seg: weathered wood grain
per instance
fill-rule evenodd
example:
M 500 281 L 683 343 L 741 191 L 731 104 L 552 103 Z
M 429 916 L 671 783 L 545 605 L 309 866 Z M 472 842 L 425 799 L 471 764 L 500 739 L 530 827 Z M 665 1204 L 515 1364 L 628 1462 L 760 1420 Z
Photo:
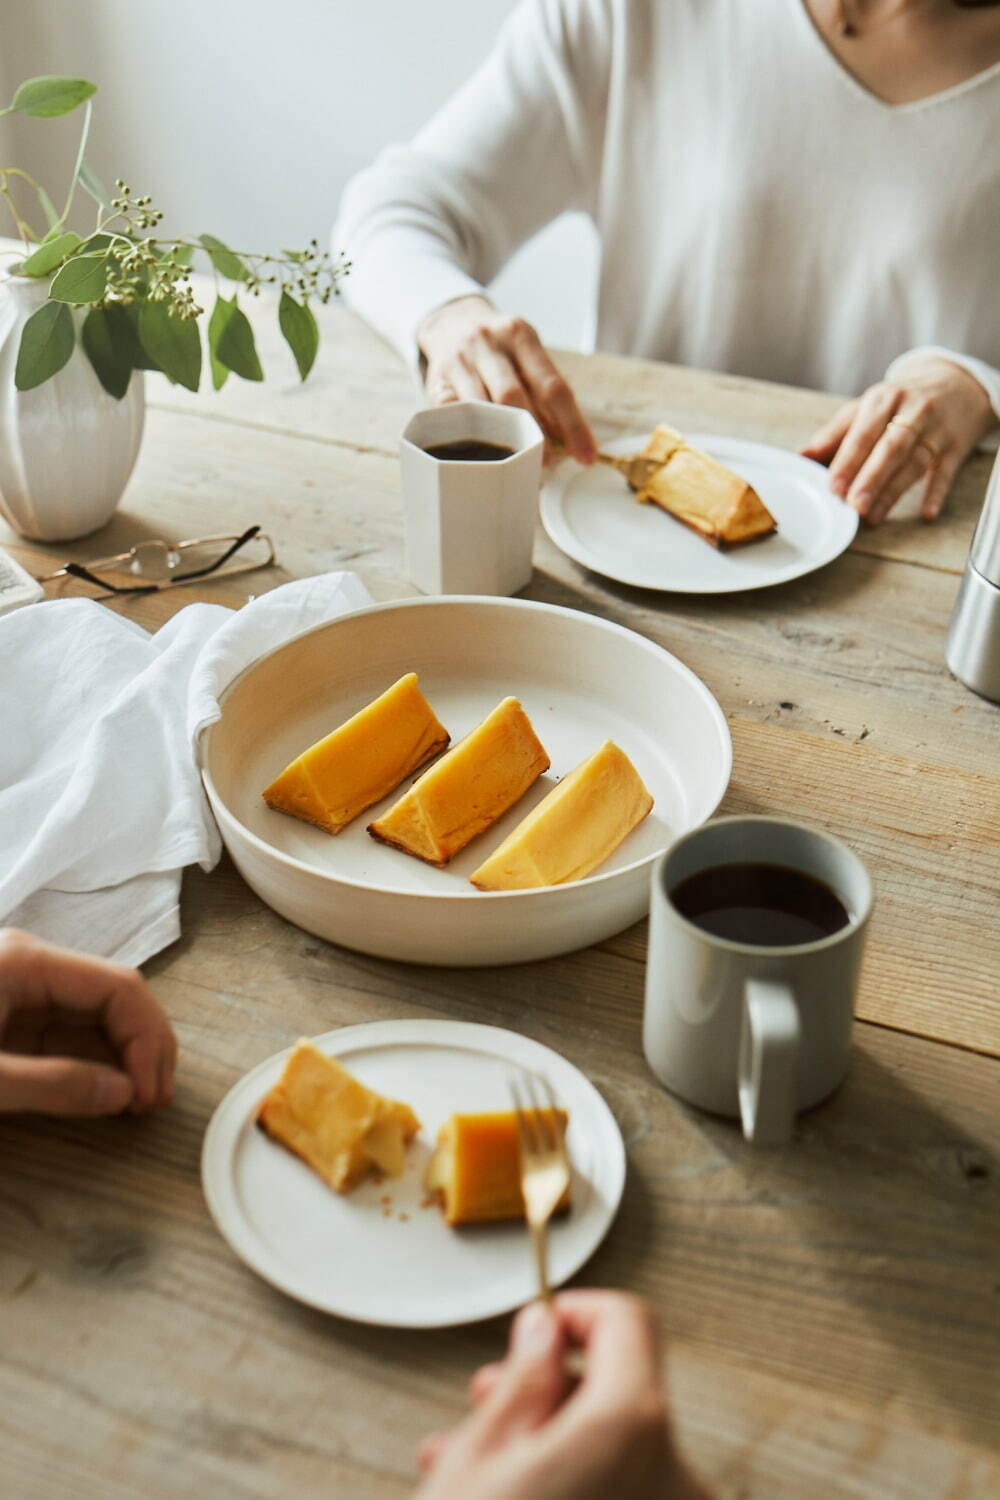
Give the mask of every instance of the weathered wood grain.
M 629 589 L 583 573 L 539 534 L 531 597 L 594 612 L 638 630 L 678 654 L 700 673 L 728 710 L 754 717 L 787 715 L 798 726 L 860 739 L 866 729 L 880 747 L 899 754 L 916 747 L 924 757 L 986 773 L 998 766 L 997 709 L 954 683 L 943 662 L 944 644 L 956 584 L 948 575 L 851 554 L 818 574 L 770 590 L 708 600 Z M 198 596 L 236 604 L 291 576 L 336 567 L 356 568 L 379 599 L 412 593 L 404 578 L 398 470 L 394 460 L 333 446 L 162 413 L 151 424 L 124 508 L 100 535 L 68 546 L 31 547 L 7 532 L 2 541 L 36 571 L 72 556 L 80 560 L 159 532 L 176 538 L 264 523 L 275 537 L 281 568 L 114 606 L 151 625 Z
M 153 376 L 148 385 L 155 406 L 187 411 L 204 419 L 254 425 L 395 456 L 402 427 L 423 400 L 416 377 L 398 356 L 337 303 L 317 310 L 324 340 L 313 372 L 305 386 L 299 383 L 266 297 L 250 308 L 268 381 L 262 385 L 231 378 L 221 392 L 193 394 Z M 596 357 L 561 350 L 556 356 L 601 439 L 646 431 L 665 420 L 686 431 L 719 433 L 770 442 L 795 452 L 838 406 L 838 397 L 739 377 L 607 355 Z M 853 550 L 954 572 L 962 570 L 991 460 L 980 454 L 968 463 L 956 482 L 945 518 L 934 527 L 920 523 L 911 500 L 898 508 L 893 519 L 876 530 L 862 528 Z
M 736 767 L 723 810 L 780 812 L 832 828 L 870 863 L 879 895 L 860 997 L 860 1024 L 852 1075 L 836 1097 L 801 1120 L 792 1149 L 755 1153 L 730 1123 L 695 1114 L 657 1088 L 640 1057 L 644 925 L 578 955 L 500 972 L 419 970 L 332 948 L 285 924 L 251 895 L 230 865 L 185 877 L 183 939 L 148 967 L 183 1041 L 178 1101 L 155 1119 L 83 1124 L 0 1121 L 0 1493 L 22 1500 L 315 1496 L 384 1500 L 410 1492 L 417 1439 L 460 1414 L 467 1374 L 502 1348 L 502 1321 L 428 1335 L 356 1327 L 297 1306 L 260 1283 L 234 1259 L 210 1223 L 198 1183 L 200 1145 L 209 1114 L 236 1077 L 296 1037 L 367 1019 L 438 1015 L 512 1026 L 556 1047 L 598 1082 L 628 1140 L 630 1173 L 621 1215 L 580 1282 L 628 1286 L 651 1299 L 662 1317 L 680 1436 L 722 1499 L 985 1500 L 1000 1491 L 1000 1281 L 997 1274 L 1000 1055 L 1000 764 L 997 709 L 962 690 L 943 667 L 944 634 L 988 464 L 977 458 L 960 478 L 952 513 L 935 529 L 904 522 L 861 537 L 849 554 L 813 577 L 752 595 L 702 600 L 630 590 L 584 573 L 539 535 L 531 598 L 590 611 L 638 630 L 688 662 L 719 698 L 733 730 Z M 332 309 L 315 381 L 300 388 L 268 324 L 259 341 L 266 366 L 287 373 L 262 388 L 231 380 L 222 395 L 192 398 L 151 379 L 152 408 L 139 465 L 120 514 L 102 534 L 69 547 L 39 548 L 0 536 L 31 568 L 122 549 L 145 535 L 188 536 L 264 523 L 277 540 L 279 568 L 112 606 L 152 629 L 195 597 L 235 606 L 292 576 L 349 566 L 381 600 L 405 595 L 396 440 L 417 393 L 400 362 L 347 314 Z M 601 434 L 641 429 L 660 419 L 794 445 L 833 408 L 833 398 L 638 362 L 564 357 Z
M 1000 1056 L 1000 932 L 998 884 L 1000 864 L 1000 798 L 996 778 L 944 767 L 918 758 L 889 755 L 847 738 L 821 737 L 766 723 L 733 720 L 736 772 L 721 810 L 725 813 L 776 813 L 818 825 L 844 839 L 865 861 L 875 878 L 876 898 L 857 1009 L 860 1018 Z M 646 944 L 645 923 L 603 945 L 644 963 Z
M 668 1364 L 670 1394 L 682 1424 L 689 1456 L 698 1471 L 712 1481 L 721 1500 L 820 1500 L 842 1496 L 885 1500 L 992 1500 L 1000 1483 L 1000 1468 L 994 1453 L 943 1440 L 923 1429 L 901 1425 L 890 1408 L 883 1413 L 857 1402 L 764 1376 L 754 1364 L 724 1366 L 716 1359 L 698 1358 L 685 1344 L 675 1348 Z
M 734 777 L 724 810 L 781 813 L 824 826 L 844 837 L 871 865 L 879 894 L 860 1013 L 870 1019 L 1000 1055 L 1000 892 L 1000 727 L 996 708 L 968 693 L 947 673 L 942 652 L 954 581 L 940 572 L 853 555 L 822 573 L 761 594 L 711 600 L 670 599 L 588 578 L 540 536 L 530 597 L 593 612 L 639 631 L 685 660 L 714 691 L 729 718 L 735 745 Z M 344 566 L 357 570 L 378 599 L 406 594 L 396 466 L 385 457 L 251 429 L 209 428 L 224 438 L 205 447 L 205 423 L 174 411 L 151 423 L 128 508 L 116 518 L 101 545 L 114 551 L 162 516 L 172 537 L 241 528 L 263 520 L 276 539 L 281 567 L 201 588 L 200 595 L 233 605 L 290 577 Z M 154 625 L 193 596 L 189 590 L 115 605 L 144 624 Z M 94 543 L 86 541 L 46 554 L 91 556 Z M 641 960 L 646 942 L 642 933 L 625 949 Z
M 639 1049 L 641 969 L 624 957 L 596 951 L 502 973 L 413 970 L 335 949 L 289 927 L 247 894 L 228 864 L 208 878 L 196 871 L 186 880 L 183 940 L 148 968 L 184 1044 L 177 1104 L 154 1119 L 81 1124 L 0 1123 L 0 1299 L 4 1336 L 0 1366 L 0 1441 L 19 1496 L 228 1494 L 405 1495 L 419 1435 L 458 1416 L 468 1373 L 502 1346 L 502 1321 L 431 1335 L 358 1328 L 299 1307 L 257 1281 L 219 1241 L 202 1203 L 197 1166 L 204 1126 L 220 1096 L 249 1067 L 302 1033 L 392 1016 L 446 1016 L 509 1025 L 558 1048 L 593 1077 L 616 1113 L 629 1147 L 629 1178 L 620 1216 L 579 1283 L 630 1286 L 661 1310 L 681 1436 L 724 1496 L 987 1496 L 999 1476 L 1000 1421 L 993 1378 L 1000 1352 L 995 1244 L 1000 1222 L 1000 1062 L 862 1024 L 850 1078 L 836 1097 L 801 1120 L 793 1148 L 773 1155 L 746 1147 L 732 1124 L 697 1114 L 662 1092 L 645 1069 Z

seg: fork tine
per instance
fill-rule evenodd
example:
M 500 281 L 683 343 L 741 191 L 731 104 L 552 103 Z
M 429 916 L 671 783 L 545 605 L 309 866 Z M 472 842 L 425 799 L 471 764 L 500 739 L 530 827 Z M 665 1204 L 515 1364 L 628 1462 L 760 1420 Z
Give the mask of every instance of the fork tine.
M 549 1078 L 546 1074 L 538 1074 L 537 1076 L 546 1093 L 549 1102 L 549 1106 L 553 1112 L 558 1110 L 558 1102 L 552 1085 Z
M 546 1074 L 539 1074 L 538 1077 L 548 1099 L 549 1117 L 554 1148 L 558 1149 L 563 1146 L 563 1138 L 559 1123 L 559 1105 L 552 1084 Z
M 515 1113 L 522 1155 L 529 1155 L 538 1149 L 535 1140 L 533 1124 L 530 1120 L 518 1083 L 513 1078 L 508 1081 L 515 1108 Z
M 555 1121 L 552 1115 L 546 1112 L 542 1102 L 541 1091 L 539 1087 L 539 1075 L 528 1072 L 525 1076 L 525 1091 L 529 1099 L 532 1112 L 533 1122 L 540 1149 L 550 1151 L 558 1149 L 558 1137 Z

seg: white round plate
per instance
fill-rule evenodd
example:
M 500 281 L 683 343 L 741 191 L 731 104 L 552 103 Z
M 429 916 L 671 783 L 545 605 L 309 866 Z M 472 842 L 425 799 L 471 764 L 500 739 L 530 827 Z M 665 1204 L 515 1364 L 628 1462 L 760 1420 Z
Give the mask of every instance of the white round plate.
M 542 490 L 541 517 L 551 540 L 577 563 L 610 579 L 641 588 L 692 594 L 731 593 L 779 584 L 804 575 L 832 561 L 850 545 L 858 526 L 858 514 L 829 491 L 826 468 L 797 454 L 755 442 L 712 434 L 692 434 L 687 440 L 734 471 L 752 485 L 777 522 L 778 532 L 762 540 L 725 550 L 717 549 L 655 504 L 639 504 L 622 475 L 601 463 L 585 468 L 568 459 L 555 469 Z M 641 452 L 649 434 L 616 439 L 606 445 L 606 451 L 622 455 Z
M 531 961 L 593 944 L 639 920 L 648 909 L 651 865 L 672 840 L 711 816 L 727 787 L 732 745 L 724 715 L 705 685 L 674 657 L 647 639 L 593 615 L 514 598 L 423 598 L 373 606 L 313 629 L 272 651 L 243 672 L 222 696 L 222 718 L 205 732 L 202 743 L 204 783 L 224 840 L 244 879 L 280 914 L 327 940 L 384 957 L 457 966 Z M 551 767 L 505 816 L 441 870 L 372 839 L 366 827 L 401 795 L 405 784 L 334 836 L 266 806 L 261 793 L 291 760 L 411 670 L 419 673 L 421 689 L 457 743 L 508 694 L 519 697 L 551 759 Z M 481 892 L 468 878 L 554 784 L 608 739 L 612 739 L 629 755 L 655 800 L 651 813 L 595 873 L 583 880 L 536 890 Z
M 423 1328 L 465 1323 L 509 1312 L 536 1295 L 535 1272 L 527 1226 L 515 1223 L 448 1228 L 437 1205 L 429 1202 L 421 1180 L 439 1128 L 451 1114 L 511 1109 L 508 1080 L 522 1068 L 544 1073 L 569 1117 L 567 1141 L 572 1167 L 572 1209 L 550 1228 L 549 1267 L 552 1285 L 562 1284 L 584 1264 L 604 1237 L 616 1213 L 624 1187 L 625 1153 L 620 1131 L 604 1099 L 580 1071 L 544 1045 L 501 1028 L 442 1020 L 381 1021 L 342 1028 L 313 1039 L 315 1046 L 340 1059 L 364 1084 L 413 1106 L 423 1127 L 407 1150 L 408 1168 L 401 1179 L 364 1183 L 345 1196 L 331 1191 L 301 1160 L 264 1135 L 254 1124 L 260 1102 L 283 1071 L 287 1050 L 258 1065 L 227 1093 L 209 1123 L 202 1152 L 202 1186 L 215 1223 L 235 1253 L 266 1281 L 303 1303 L 352 1320 L 389 1326 Z

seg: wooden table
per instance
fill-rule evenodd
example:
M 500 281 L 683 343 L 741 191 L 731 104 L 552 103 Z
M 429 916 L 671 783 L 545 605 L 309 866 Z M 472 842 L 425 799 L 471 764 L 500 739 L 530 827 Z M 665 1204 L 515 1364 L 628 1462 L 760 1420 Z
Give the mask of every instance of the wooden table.
M 366 1328 L 315 1313 L 271 1290 L 236 1261 L 210 1222 L 198 1182 L 200 1142 L 214 1106 L 242 1072 L 299 1036 L 373 1018 L 450 1017 L 509 1026 L 556 1047 L 591 1076 L 614 1109 L 628 1143 L 629 1179 L 618 1221 L 578 1282 L 632 1288 L 656 1304 L 668 1340 L 668 1382 L 683 1447 L 722 1497 L 980 1500 L 1000 1495 L 1000 902 L 999 711 L 961 688 L 943 666 L 944 634 L 990 462 L 974 459 L 937 527 L 902 518 L 861 536 L 842 559 L 811 577 L 755 594 L 699 599 L 635 591 L 584 573 L 539 535 L 531 598 L 586 609 L 645 633 L 688 662 L 718 697 L 732 726 L 736 767 L 724 810 L 791 814 L 838 833 L 869 863 L 878 889 L 850 1078 L 835 1098 L 801 1119 L 794 1148 L 777 1154 L 747 1148 L 733 1125 L 685 1108 L 656 1086 L 639 1051 L 645 926 L 568 957 L 499 972 L 422 970 L 335 949 L 284 923 L 249 892 L 230 865 L 185 879 L 182 940 L 147 966 L 183 1044 L 176 1104 L 153 1118 L 88 1124 L 3 1121 L 0 1130 L 0 1493 L 14 1500 L 325 1496 L 378 1500 L 410 1492 L 417 1439 L 461 1415 L 470 1371 L 500 1351 L 504 1321 L 429 1334 Z M 350 566 L 381 600 L 411 593 L 403 575 L 396 438 L 419 397 L 395 357 L 345 311 L 328 309 L 318 370 L 302 388 L 268 321 L 259 338 L 269 383 L 192 397 L 150 378 L 147 437 L 121 512 L 103 534 L 71 548 L 40 549 L 0 536 L 29 567 L 116 550 L 146 535 L 177 538 L 262 523 L 274 534 L 282 567 L 200 591 L 233 606 L 291 576 Z M 835 405 L 827 396 L 619 358 L 567 356 L 562 360 L 602 438 L 649 427 L 657 420 L 796 446 Z M 151 629 L 196 595 L 187 589 L 120 606 Z

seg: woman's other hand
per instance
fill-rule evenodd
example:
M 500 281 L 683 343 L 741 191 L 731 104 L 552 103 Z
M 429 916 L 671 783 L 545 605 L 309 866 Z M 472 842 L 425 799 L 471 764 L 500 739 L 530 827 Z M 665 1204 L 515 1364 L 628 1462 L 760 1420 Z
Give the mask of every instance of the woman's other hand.
M 0 932 L 0 1112 L 24 1111 L 63 1116 L 96 1116 L 116 1114 L 126 1109 L 139 1113 L 168 1102 L 173 1096 L 176 1042 L 169 1022 L 138 970 L 55 947 L 29 935 L 9 929 Z
M 424 1441 L 418 1458 L 426 1476 L 413 1500 L 638 1500 L 709 1500 L 708 1494 L 688 1472 L 674 1450 L 661 1381 L 659 1350 L 653 1318 L 643 1304 L 630 1296 L 608 1291 L 572 1291 L 558 1294 L 549 1306 L 533 1302 L 514 1319 L 508 1355 L 501 1363 L 480 1368 L 470 1384 L 475 1411 L 450 1432 Z M 581 1351 L 584 1372 L 577 1382 L 566 1373 L 568 1351 Z
M 524 408 L 533 414 L 546 437 L 546 458 L 551 458 L 553 445 L 560 445 L 582 464 L 594 462 L 597 445 L 590 427 L 580 412 L 574 394 L 544 348 L 534 328 L 523 319 L 500 313 L 485 297 L 469 296 L 441 305 L 424 320 L 418 332 L 418 344 L 426 362 L 425 389 L 433 404 L 470 400 L 486 401 Z
M 876 384 L 847 404 L 799 450 L 806 456 L 829 465 L 829 487 L 855 509 L 872 527 L 883 521 L 902 494 L 918 482 L 922 482 L 921 516 L 929 522 L 938 517 L 961 463 L 998 422 L 983 386 L 966 370 L 944 358 L 931 355 L 909 359 L 896 376 Z

